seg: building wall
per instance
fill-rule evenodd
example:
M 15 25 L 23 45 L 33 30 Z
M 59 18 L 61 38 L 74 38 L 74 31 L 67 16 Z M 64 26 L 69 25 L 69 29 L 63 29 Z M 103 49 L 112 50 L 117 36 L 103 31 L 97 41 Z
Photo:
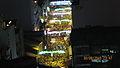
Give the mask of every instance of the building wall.
M 5 54 L 7 49 L 8 47 L 9 49 L 8 44 L 8 35 L 6 31 L 4 31 L 0 26 L 0 59 L 5 59 L 3 58 L 7 55 Z
M 8 36 L 6 31 L 4 31 L 0 26 L 0 45 L 3 46 L 7 46 L 8 45 L 8 41 L 7 43 L 8 40 Z
M 8 33 L 8 39 L 9 45 L 11 52 L 12 56 L 11 54 L 12 59 L 13 59 L 17 58 L 17 54 L 16 51 L 17 53 L 16 46 L 16 42 L 15 33 L 14 26 L 10 26 L 12 27 L 9 27 L 8 31 L 7 29 Z
M 15 24 L 16 22 L 13 21 L 15 19 L 11 20 L 11 19 L 0 19 L 1 20 L 0 24 L 1 22 L 0 27 L 0 60 L 3 59 L 7 60 L 14 59 L 19 57 L 24 56 L 24 49 L 23 34 L 22 29 L 18 30 L 18 28 L 16 31 Z M 8 24 L 9 21 L 12 21 L 11 24 L 10 23 Z M 4 27 L 2 28 L 1 24 L 2 26 L 4 23 Z M 5 21 L 3 22 L 2 20 L 3 20 Z
M 94 67 L 96 68 L 101 67 L 99 68 L 104 68 L 104 64 L 106 67 L 106 68 L 110 68 L 110 66 L 112 66 L 117 63 L 118 63 L 120 62 L 115 59 L 115 57 L 120 57 L 118 56 L 119 54 L 120 48 L 119 44 L 120 36 L 119 37 L 120 32 L 118 31 L 120 31 L 120 27 L 85 27 L 87 28 L 73 29 L 71 36 L 71 39 L 73 51 L 73 67 L 75 67 L 75 68 L 88 66 L 88 68 L 90 67 L 94 68 Z M 112 55 L 113 59 L 106 63 L 99 62 L 97 63 L 98 62 L 93 63 L 92 61 L 87 62 L 84 63 L 84 61 L 86 60 L 83 60 L 83 57 L 86 56 L 101 56 L 104 55 Z M 116 51 L 116 53 L 111 53 L 110 50 Z M 104 52 L 105 51 L 101 51 L 104 49 L 108 49 L 108 51 Z M 98 65 L 101 64 L 100 66 Z M 81 58 L 82 56 L 82 60 Z M 116 62 L 114 61 L 116 60 Z M 83 62 L 84 64 L 83 66 Z
M 20 30 L 16 30 L 16 45 L 17 53 L 18 57 L 24 56 L 25 55 L 24 46 L 24 41 L 23 34 L 24 36 L 23 31 L 22 29 L 18 29 Z
M 16 51 L 17 53 L 16 48 L 16 43 L 15 39 L 16 41 L 15 37 L 15 33 L 14 26 L 9 27 L 7 30 L 0 29 L 0 43 L 1 47 L 0 45 L 1 54 L 0 54 L 2 58 L 0 59 L 9 59 L 7 60 L 12 59 L 18 58 L 17 57 Z

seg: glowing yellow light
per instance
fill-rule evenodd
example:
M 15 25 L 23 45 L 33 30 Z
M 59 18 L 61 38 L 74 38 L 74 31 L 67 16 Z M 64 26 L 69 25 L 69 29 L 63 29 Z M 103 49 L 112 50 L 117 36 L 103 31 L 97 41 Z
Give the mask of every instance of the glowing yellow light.
M 29 56 L 36 57 L 38 55 L 36 54 L 32 54 L 34 53 L 27 52 L 26 54 Z
M 32 47 L 34 48 L 32 49 L 39 50 L 41 49 L 37 46 L 36 47 Z
M 32 49 L 39 50 L 39 48 L 38 48 L 34 48 Z

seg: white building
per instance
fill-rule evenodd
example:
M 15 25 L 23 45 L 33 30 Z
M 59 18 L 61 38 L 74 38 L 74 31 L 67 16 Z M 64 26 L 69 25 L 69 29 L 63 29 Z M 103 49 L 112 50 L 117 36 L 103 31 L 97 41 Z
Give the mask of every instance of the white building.
M 0 59 L 10 60 L 13 59 L 23 56 L 24 56 L 24 48 L 23 48 L 24 46 L 23 41 L 23 37 L 22 39 L 23 36 L 21 31 L 19 29 L 16 33 L 16 30 L 15 25 L 12 24 L 16 23 L 11 20 L 9 22 L 9 19 L 5 19 L 2 21 L 1 19 L 0 25 Z M 2 26 L 4 25 L 4 27 L 1 27 Z

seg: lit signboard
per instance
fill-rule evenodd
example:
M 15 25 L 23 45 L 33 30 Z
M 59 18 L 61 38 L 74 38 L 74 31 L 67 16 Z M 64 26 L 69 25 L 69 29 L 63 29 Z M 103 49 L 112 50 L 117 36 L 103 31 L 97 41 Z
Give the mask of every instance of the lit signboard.
M 73 21 L 68 19 L 64 19 L 62 20 L 50 20 L 50 23 L 59 22 L 64 22 L 62 21 L 66 22 Z
M 66 7 L 68 8 L 59 8 L 55 9 L 55 11 L 64 10 L 71 10 L 73 8 L 70 7 Z
M 56 13 L 56 12 L 52 14 L 54 15 L 60 15 L 71 14 L 71 12 L 59 13 L 58 12 Z
M 40 55 L 45 54 L 51 54 L 52 57 L 54 53 L 61 53 L 59 54 L 64 53 L 66 52 L 62 50 L 57 50 L 55 51 L 43 51 L 39 52 Z
M 39 54 L 43 54 L 52 53 L 65 53 L 65 51 L 61 50 L 57 50 L 55 51 L 43 51 L 39 52 Z
M 71 33 L 71 31 L 67 30 L 69 31 L 55 31 L 47 32 L 47 34 L 51 34 L 58 33 L 62 33 L 66 32 L 67 33 Z
M 69 5 L 73 4 L 69 1 L 54 1 L 49 3 L 51 4 L 49 5 Z

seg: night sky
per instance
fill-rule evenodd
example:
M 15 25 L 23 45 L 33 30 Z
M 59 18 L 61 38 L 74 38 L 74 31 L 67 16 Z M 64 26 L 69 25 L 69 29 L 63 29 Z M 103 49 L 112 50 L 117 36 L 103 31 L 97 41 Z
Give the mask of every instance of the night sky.
M 118 0 L 81 0 L 81 4 L 80 7 L 81 5 L 81 10 L 79 11 L 80 10 L 75 11 L 79 14 L 78 18 L 77 17 L 77 15 L 75 15 L 76 17 L 78 20 L 77 21 L 75 25 L 74 23 L 75 28 L 83 27 L 87 25 L 95 26 L 98 25 L 104 26 L 102 25 L 107 26 L 120 26 L 120 1 Z
M 77 23 L 73 26 L 78 27 L 84 27 L 86 25 L 90 25 L 94 26 L 98 25 L 111 26 L 120 26 L 120 0 L 81 0 L 81 10 L 77 12 L 79 12 L 79 16 L 81 16 L 77 19 L 79 19 Z M 22 28 L 28 30 L 32 27 L 31 22 L 32 22 L 31 7 L 30 9 L 31 5 L 30 0 L 9 0 L 11 1 L 5 0 L 0 0 L 0 16 L 1 14 L 8 17 L 10 17 L 17 18 L 18 22 L 17 26 L 22 27 L 24 27 Z M 27 29 L 26 27 L 27 25 Z
M 0 0 L 0 15 L 1 15 L 8 18 L 13 18 L 17 19 L 17 27 L 22 28 L 25 30 L 29 31 L 30 29 L 31 31 L 32 25 L 32 16 L 31 11 L 32 13 L 31 8 L 32 10 L 31 5 L 31 1 L 29 0 L 9 0 L 11 1 L 5 0 Z

